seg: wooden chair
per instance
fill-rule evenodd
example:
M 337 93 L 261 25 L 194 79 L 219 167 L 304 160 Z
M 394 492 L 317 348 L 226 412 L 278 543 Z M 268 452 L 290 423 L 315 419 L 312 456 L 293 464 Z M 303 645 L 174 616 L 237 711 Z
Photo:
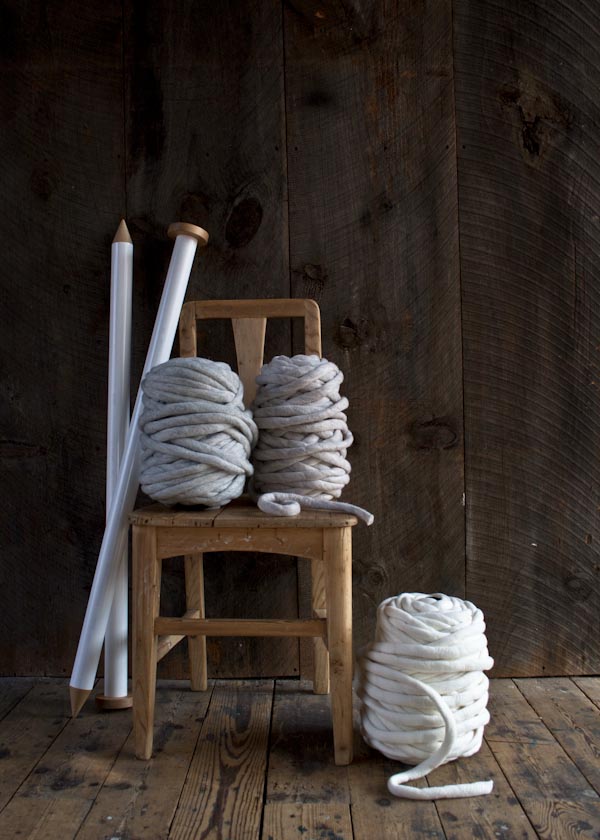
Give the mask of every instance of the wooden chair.
M 152 754 L 157 661 L 188 635 L 192 691 L 207 689 L 206 636 L 314 637 L 314 669 L 313 688 L 316 693 L 331 693 L 335 763 L 344 766 L 352 761 L 352 570 L 351 530 L 357 521 L 355 517 L 337 512 L 304 511 L 297 517 L 279 517 L 263 514 L 254 503 L 239 501 L 219 510 L 172 510 L 157 504 L 135 511 L 130 518 L 133 528 L 133 702 L 136 757 L 148 760 Z M 203 553 L 217 551 L 256 551 L 304 557 L 311 559 L 312 595 L 312 619 L 264 620 L 206 619 L 205 614 L 203 578 Z M 317 304 L 310 300 L 275 299 L 190 302 L 184 305 L 180 320 L 180 356 L 197 356 L 197 320 L 222 318 L 232 320 L 239 374 L 244 386 L 245 404 L 250 405 L 256 392 L 255 379 L 262 365 L 267 317 L 304 317 L 305 353 L 321 355 L 320 316 Z M 184 555 L 187 611 L 181 618 L 159 616 L 162 559 Z

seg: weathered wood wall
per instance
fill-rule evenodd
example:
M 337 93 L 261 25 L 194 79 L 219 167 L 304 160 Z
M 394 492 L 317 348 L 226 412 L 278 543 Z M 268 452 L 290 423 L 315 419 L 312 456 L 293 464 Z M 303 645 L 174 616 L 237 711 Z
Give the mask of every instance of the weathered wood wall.
M 600 671 L 600 566 L 598 553 L 600 488 L 600 161 L 598 154 L 600 135 L 600 10 L 596 5 L 554 1 L 465 3 L 455 3 L 455 52 L 463 328 L 467 498 L 467 595 L 486 612 L 493 652 L 503 673 L 528 674 L 596 673 Z
M 377 603 L 402 590 L 443 591 L 472 599 L 485 610 L 497 674 L 592 673 L 600 670 L 600 619 L 598 506 L 600 297 L 598 262 L 600 30 L 594 8 L 559 2 L 436 0 L 336 1 L 122 2 L 46 4 L 8 0 L 0 5 L 1 212 L 2 344 L 3 585 L 0 589 L 0 674 L 70 673 L 102 533 L 110 241 L 121 215 L 126 216 L 135 243 L 134 380 L 139 376 L 169 257 L 166 228 L 173 219 L 196 221 L 211 231 L 211 244 L 197 259 L 188 297 L 312 296 L 322 305 L 324 353 L 344 369 L 355 441 L 349 498 L 374 510 L 376 525 L 355 529 L 355 612 L 357 645 L 371 637 Z M 208 595 L 215 614 L 275 615 L 303 605 L 304 587 L 293 562 L 248 556 L 218 558 L 208 569 Z M 213 674 L 242 676 L 298 674 L 300 651 L 291 641 L 215 640 L 210 646 Z M 269 352 L 291 352 L 294 337 L 283 323 L 269 334 Z M 217 329 L 206 354 L 231 360 L 232 337 Z M 173 563 L 167 599 L 175 610 L 181 600 L 181 572 Z M 183 676 L 186 659 L 178 652 L 162 673 Z

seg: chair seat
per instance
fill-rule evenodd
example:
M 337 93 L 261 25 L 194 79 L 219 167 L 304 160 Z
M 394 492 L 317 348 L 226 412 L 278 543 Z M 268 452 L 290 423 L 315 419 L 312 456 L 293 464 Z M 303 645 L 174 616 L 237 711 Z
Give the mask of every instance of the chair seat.
M 357 517 L 342 512 L 311 510 L 302 510 L 298 516 L 288 517 L 265 514 L 251 501 L 245 496 L 224 507 L 212 510 L 190 507 L 167 507 L 157 503 L 137 509 L 130 515 L 129 520 L 133 525 L 145 525 L 169 527 L 197 527 L 260 528 L 335 528 L 352 527 L 358 523 Z

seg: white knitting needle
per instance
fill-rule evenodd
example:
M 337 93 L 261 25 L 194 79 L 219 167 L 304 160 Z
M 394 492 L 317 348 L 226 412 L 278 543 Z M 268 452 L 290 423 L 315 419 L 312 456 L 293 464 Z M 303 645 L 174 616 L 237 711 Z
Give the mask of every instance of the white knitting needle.
M 92 689 L 112 604 L 119 565 L 125 546 L 128 530 L 128 516 L 133 507 L 138 487 L 139 467 L 139 418 L 142 410 L 141 387 L 136 400 L 105 531 L 83 625 L 70 684 L 71 710 L 75 718 Z M 169 359 L 197 245 L 207 245 L 209 233 L 195 225 L 176 223 L 169 227 L 169 236 L 176 239 L 147 355 L 142 377 L 153 367 Z
M 130 380 L 133 244 L 125 220 L 121 221 L 111 246 L 111 287 L 109 343 L 107 440 L 106 507 L 107 519 L 118 477 L 119 467 L 129 427 L 130 415 Z M 119 563 L 114 595 L 104 643 L 104 693 L 96 696 L 96 704 L 103 709 L 126 708 L 132 706 L 132 699 L 128 692 L 128 554 L 126 546 Z

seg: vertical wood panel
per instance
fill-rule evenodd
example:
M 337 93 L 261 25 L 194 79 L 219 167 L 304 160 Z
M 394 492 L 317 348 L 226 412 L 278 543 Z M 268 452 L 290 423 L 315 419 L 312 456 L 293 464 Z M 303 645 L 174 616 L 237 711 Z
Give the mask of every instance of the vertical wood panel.
M 126 66 L 128 215 L 136 248 L 136 364 L 141 367 L 171 249 L 164 236 L 169 223 L 178 218 L 204 225 L 211 235 L 210 243 L 196 259 L 187 299 L 286 297 L 289 293 L 288 245 L 283 80 L 283 41 L 281 7 L 276 0 L 217 3 L 137 1 L 126 2 Z M 297 602 L 294 561 L 209 554 L 205 557 L 206 609 L 208 617 L 282 617 L 296 614 Z M 216 676 L 292 675 L 298 671 L 297 640 L 208 639 L 209 673 Z M 231 362 L 235 359 L 230 325 L 209 322 L 199 329 L 202 355 Z M 169 579 L 167 564 L 164 612 L 175 614 L 184 612 L 181 565 Z M 267 329 L 266 357 L 290 351 L 289 324 Z M 188 673 L 181 646 L 161 664 L 163 674 L 178 677 Z
M 449 1 L 430 5 L 414 0 L 375 4 L 292 2 L 285 11 L 286 84 L 292 285 L 295 296 L 314 296 L 322 306 L 324 355 L 339 364 L 346 377 L 343 389 L 350 401 L 349 424 L 356 438 L 350 453 L 354 475 L 344 497 L 369 508 L 375 515 L 374 527 L 354 529 L 354 594 L 356 641 L 363 642 L 372 635 L 376 605 L 384 598 L 404 590 L 445 591 L 460 595 L 464 592 L 464 537 L 461 346 L 451 7 Z
M 104 490 L 107 338 L 109 313 L 110 245 L 124 206 L 121 3 L 110 0 L 97 5 L 83 4 L 74 12 L 73 2 L 23 3 L 10 1 L 0 10 L 0 118 L 3 128 L 0 138 L 0 234 L 4 245 L 0 265 L 2 291 L 0 449 L 2 460 L 2 577 L 0 609 L 0 673 L 65 674 L 71 668 L 104 524 Z
M 496 675 L 597 673 L 600 666 L 600 590 L 598 586 L 600 413 L 599 350 L 600 285 L 599 281 L 600 125 L 600 17 L 594 4 L 505 1 L 472 3 L 455 0 L 460 222 L 463 289 L 468 561 L 467 593 L 486 613 L 490 649 L 497 662 Z

